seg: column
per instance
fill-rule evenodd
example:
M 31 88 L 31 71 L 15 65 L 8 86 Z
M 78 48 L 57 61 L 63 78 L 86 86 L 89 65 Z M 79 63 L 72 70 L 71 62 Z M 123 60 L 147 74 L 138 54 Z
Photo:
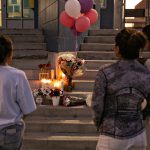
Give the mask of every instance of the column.
M 114 29 L 122 29 L 123 27 L 123 10 L 124 12 L 123 7 L 123 0 L 114 0 Z

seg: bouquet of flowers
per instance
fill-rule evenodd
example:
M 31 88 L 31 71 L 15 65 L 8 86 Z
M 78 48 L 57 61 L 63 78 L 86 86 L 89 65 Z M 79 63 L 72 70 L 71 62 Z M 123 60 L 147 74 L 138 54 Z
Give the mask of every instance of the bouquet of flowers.
M 43 96 L 48 97 L 59 96 L 63 95 L 63 91 L 62 91 L 59 89 L 51 89 L 48 87 L 46 88 L 44 88 L 34 89 L 33 92 L 34 97 Z
M 63 91 L 62 91 L 59 89 L 50 89 L 48 86 L 47 88 L 43 88 L 35 89 L 33 91 L 33 95 L 36 99 L 37 104 L 38 103 L 47 104 L 45 105 L 50 104 L 52 103 L 48 100 L 54 99 L 52 98 L 54 97 L 58 97 L 63 96 Z M 39 99 L 39 95 L 41 98 L 42 99 Z
M 84 63 L 85 61 L 78 58 L 75 55 L 71 54 L 63 54 L 59 56 L 58 59 L 58 64 L 60 67 L 60 68 L 62 71 L 66 76 L 67 81 L 68 85 L 68 87 L 70 87 L 72 91 L 72 78 L 76 76 L 82 76 L 84 73 Z
M 34 97 L 43 96 L 47 96 L 48 92 L 47 89 L 43 88 L 38 88 L 40 89 L 34 89 L 33 91 L 33 95 Z

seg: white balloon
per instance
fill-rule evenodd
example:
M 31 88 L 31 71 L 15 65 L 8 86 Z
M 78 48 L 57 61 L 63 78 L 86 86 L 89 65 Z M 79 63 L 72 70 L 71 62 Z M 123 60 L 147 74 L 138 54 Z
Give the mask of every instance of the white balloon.
M 81 14 L 80 10 L 81 12 L 81 6 L 78 0 L 68 0 L 65 4 L 65 10 L 68 15 L 73 18 L 78 18 Z

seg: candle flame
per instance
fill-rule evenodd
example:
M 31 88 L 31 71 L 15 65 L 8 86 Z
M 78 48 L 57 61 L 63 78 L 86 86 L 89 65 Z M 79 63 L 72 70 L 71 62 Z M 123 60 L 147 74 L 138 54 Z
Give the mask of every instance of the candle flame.
M 49 79 L 42 79 L 41 82 L 47 84 L 45 83 L 50 83 L 53 82 Z

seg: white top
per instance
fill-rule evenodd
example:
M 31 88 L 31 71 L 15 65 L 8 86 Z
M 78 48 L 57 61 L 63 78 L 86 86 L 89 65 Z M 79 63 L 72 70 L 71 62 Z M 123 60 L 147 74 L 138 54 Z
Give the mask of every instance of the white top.
M 18 69 L 8 66 L 0 66 L 0 128 L 3 126 L 8 126 L 9 124 L 13 124 L 21 120 L 22 116 L 30 113 L 36 109 L 36 107 L 32 93 L 28 81 L 24 72 Z

